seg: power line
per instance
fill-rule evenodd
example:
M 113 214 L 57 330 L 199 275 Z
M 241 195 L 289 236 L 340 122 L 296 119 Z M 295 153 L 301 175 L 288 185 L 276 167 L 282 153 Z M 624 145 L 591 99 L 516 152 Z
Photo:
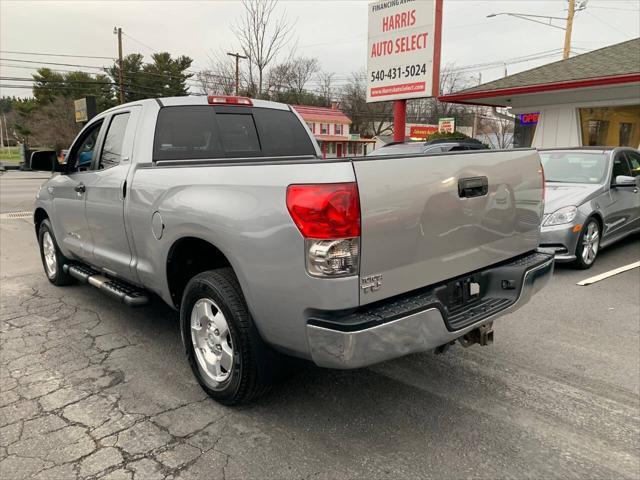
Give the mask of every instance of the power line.
M 62 54 L 49 53 L 35 52 L 13 51 L 5 50 L 0 50 L 0 53 L 15 54 L 23 55 L 46 56 L 64 57 L 77 58 L 104 59 L 111 60 L 116 60 L 112 57 L 100 56 L 82 55 Z
M 67 66 L 74 67 L 91 68 L 99 70 L 103 72 L 112 67 L 99 67 L 90 65 L 82 64 L 73 64 L 54 62 L 36 61 L 28 60 L 24 60 L 0 57 L 0 61 L 8 61 L 25 63 L 45 65 Z M 167 78 L 171 78 L 174 76 L 170 74 L 164 74 L 149 72 L 139 71 L 141 72 L 136 72 L 136 75 L 145 75 L 157 77 Z M 187 78 L 183 80 L 186 82 L 190 81 L 193 82 L 197 82 L 197 79 Z M 35 69 L 44 68 L 48 68 L 46 67 L 39 67 Z M 146 65 L 153 65 L 151 64 L 143 64 Z M 83 72 L 86 73 L 91 73 L 89 72 Z
M 158 53 L 158 51 L 152 47 L 140 41 L 123 31 L 122 34 L 123 35 L 130 39 L 142 46 L 143 46 L 148 49 L 154 53 Z

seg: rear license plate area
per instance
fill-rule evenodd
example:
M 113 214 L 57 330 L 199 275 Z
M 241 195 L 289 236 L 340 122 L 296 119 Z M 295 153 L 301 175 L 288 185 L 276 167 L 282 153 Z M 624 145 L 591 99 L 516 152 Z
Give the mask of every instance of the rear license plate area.
M 481 287 L 478 276 L 473 275 L 449 282 L 446 287 L 445 304 L 449 311 L 455 311 L 459 309 L 475 303 L 481 299 Z

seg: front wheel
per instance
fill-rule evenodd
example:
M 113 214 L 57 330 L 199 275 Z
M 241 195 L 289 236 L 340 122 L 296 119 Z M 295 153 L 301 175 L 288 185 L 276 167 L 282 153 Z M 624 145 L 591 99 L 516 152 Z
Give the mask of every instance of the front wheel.
M 249 402 L 264 392 L 269 385 L 271 377 L 270 370 L 276 367 L 278 354 L 265 345 L 254 326 L 236 277 L 230 267 L 201 273 L 190 280 L 184 291 L 180 313 L 182 335 L 189 364 L 198 381 L 207 394 L 219 402 L 228 405 L 244 404 Z
M 597 220 L 591 218 L 585 224 L 578 240 L 578 244 L 576 248 L 576 259 L 574 263 L 575 266 L 580 269 L 588 269 L 592 267 L 595 262 L 599 250 L 601 234 L 600 233 L 600 226 Z
M 68 285 L 74 282 L 73 278 L 63 270 L 63 265 L 68 261 L 59 250 L 49 219 L 44 219 L 41 224 L 38 233 L 39 246 L 44 269 L 49 281 L 55 285 L 59 286 Z

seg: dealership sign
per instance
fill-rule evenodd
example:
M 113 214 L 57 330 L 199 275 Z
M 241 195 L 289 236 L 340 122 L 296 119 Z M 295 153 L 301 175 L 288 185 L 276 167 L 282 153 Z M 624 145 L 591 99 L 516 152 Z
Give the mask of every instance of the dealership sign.
M 439 121 L 438 125 L 438 129 L 440 133 L 454 133 L 455 131 L 455 118 L 440 118 Z
M 439 25 L 441 18 L 441 9 L 435 6 L 441 6 L 441 0 L 382 0 L 369 5 L 367 81 L 367 102 L 372 102 L 425 97 L 437 95 L 433 80 L 439 69 Z M 434 64 L 437 68 L 434 76 Z

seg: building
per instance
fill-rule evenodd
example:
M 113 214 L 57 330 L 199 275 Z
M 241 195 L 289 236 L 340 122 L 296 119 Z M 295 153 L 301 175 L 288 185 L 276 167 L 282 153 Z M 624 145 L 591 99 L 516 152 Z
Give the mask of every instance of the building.
M 341 157 L 366 155 L 367 151 L 372 151 L 375 140 L 362 138 L 357 134 L 350 134 L 351 120 L 338 108 L 338 104 L 334 102 L 331 108 L 310 106 L 292 105 L 306 123 L 316 139 L 322 151 L 323 158 L 337 158 Z
M 640 38 L 638 38 L 515 74 L 465 90 L 439 97 L 440 101 L 497 107 L 510 107 L 512 113 L 516 115 L 514 146 L 543 148 L 552 147 L 602 146 L 630 146 L 638 148 L 640 144 Z

